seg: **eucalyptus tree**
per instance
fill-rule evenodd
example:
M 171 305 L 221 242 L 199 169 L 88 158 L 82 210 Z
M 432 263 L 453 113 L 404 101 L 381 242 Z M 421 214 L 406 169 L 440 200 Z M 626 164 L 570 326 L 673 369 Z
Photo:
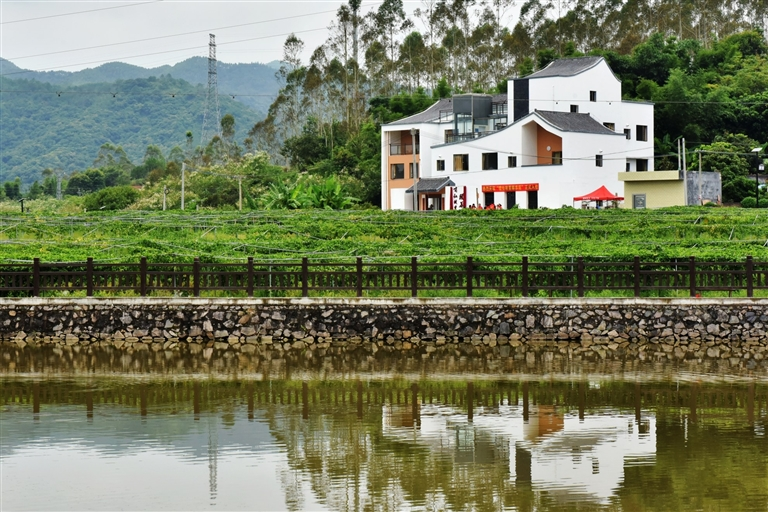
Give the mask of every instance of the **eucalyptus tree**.
M 398 65 L 402 71 L 401 75 L 408 84 L 408 91 L 412 93 L 414 90 L 422 85 L 422 81 L 423 71 L 425 64 L 427 49 L 421 34 L 417 31 L 413 31 L 405 37 L 400 47 L 400 55 L 398 61 Z
M 396 66 L 398 45 L 398 38 L 405 31 L 412 27 L 412 23 L 406 16 L 403 5 L 403 0 L 384 0 L 375 13 L 373 13 L 372 20 L 375 24 L 372 29 L 386 50 L 386 59 L 384 62 L 388 83 L 385 90 L 391 94 L 395 92 L 396 88 L 397 67 Z

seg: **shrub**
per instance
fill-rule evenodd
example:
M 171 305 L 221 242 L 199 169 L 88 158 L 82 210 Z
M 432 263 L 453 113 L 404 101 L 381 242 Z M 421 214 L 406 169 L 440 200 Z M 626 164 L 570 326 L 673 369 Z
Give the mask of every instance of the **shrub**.
M 745 198 L 741 200 L 741 207 L 744 208 L 754 208 L 757 204 L 757 202 L 754 197 L 745 197 Z
M 139 192 L 130 186 L 118 186 L 116 187 L 108 187 L 86 196 L 83 203 L 86 210 L 117 210 L 124 209 L 136 201 L 139 197 Z
M 768 208 L 768 198 L 761 198 L 758 203 L 758 207 L 761 208 Z

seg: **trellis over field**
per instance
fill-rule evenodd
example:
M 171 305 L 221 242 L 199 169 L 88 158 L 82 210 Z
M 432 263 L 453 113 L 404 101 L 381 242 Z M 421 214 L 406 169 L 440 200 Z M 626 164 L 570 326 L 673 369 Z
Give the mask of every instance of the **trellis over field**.
M 177 294 L 195 296 L 207 294 L 242 296 L 308 296 L 313 295 L 400 296 L 481 295 L 522 296 L 578 296 L 613 293 L 638 297 L 682 292 L 694 297 L 701 293 L 744 293 L 752 298 L 756 291 L 768 291 L 768 262 L 758 262 L 749 257 L 742 261 L 721 262 L 699 261 L 694 258 L 664 262 L 643 262 L 637 257 L 631 262 L 589 262 L 579 257 L 565 262 L 535 262 L 526 257 L 517 262 L 478 261 L 470 257 L 460 262 L 423 262 L 414 257 L 408 262 L 391 263 L 367 262 L 360 257 L 349 263 L 310 262 L 307 257 L 298 262 L 255 262 L 252 257 L 243 263 L 208 263 L 197 260 L 185 263 L 148 263 L 145 257 L 137 263 L 95 263 L 91 257 L 86 262 L 48 263 L 36 259 L 31 263 L 0 264 L 0 296 L 35 296 L 77 292 L 88 295 L 133 294 L 142 296 Z

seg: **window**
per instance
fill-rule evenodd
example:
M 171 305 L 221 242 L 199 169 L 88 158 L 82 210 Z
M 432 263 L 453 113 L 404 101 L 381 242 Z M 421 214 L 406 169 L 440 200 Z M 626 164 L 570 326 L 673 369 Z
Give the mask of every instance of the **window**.
M 615 123 L 609 123 L 607 122 L 602 124 L 607 128 L 612 131 L 615 131 Z
M 404 179 L 404 164 L 391 164 L 391 179 Z
M 487 207 L 491 205 L 492 204 L 496 205 L 495 204 L 494 192 L 485 192 L 484 195 L 484 204 L 483 206 Z
M 436 170 L 439 171 L 445 171 L 445 160 L 441 159 L 440 159 L 436 161 Z
M 637 159 L 636 162 L 636 171 L 639 172 L 643 172 L 648 171 L 648 160 L 646 159 Z
M 538 191 L 528 191 L 527 194 L 527 208 L 530 209 L 537 209 L 538 207 Z
M 627 128 L 625 128 L 624 131 L 625 136 L 627 140 L 631 140 L 631 129 Z
M 630 162 L 626 162 L 626 172 L 630 172 L 631 170 L 631 166 Z
M 590 94 L 590 102 L 596 102 L 597 100 L 597 91 L 590 91 L 589 96 Z
M 577 113 L 579 112 L 579 108 L 578 105 L 570 105 L 570 112 L 573 113 Z
M 595 163 L 597 167 L 602 167 L 603 165 L 603 155 L 596 155 L 595 158 Z
M 498 153 L 482 153 L 482 170 L 494 170 L 498 169 Z
M 636 128 L 636 137 L 638 141 L 647 141 L 648 137 L 647 126 L 641 125 L 637 125 Z
M 510 168 L 517 167 L 517 157 L 515 156 L 508 156 L 508 167 Z
M 414 175 L 413 170 L 413 163 L 409 163 L 409 178 L 413 179 Z M 416 169 L 417 175 L 419 172 L 419 163 L 416 163 Z
M 458 154 L 453 156 L 454 161 L 453 163 L 454 171 L 469 171 L 469 154 Z
M 562 151 L 555 151 L 553 152 L 552 153 L 552 165 L 562 165 Z

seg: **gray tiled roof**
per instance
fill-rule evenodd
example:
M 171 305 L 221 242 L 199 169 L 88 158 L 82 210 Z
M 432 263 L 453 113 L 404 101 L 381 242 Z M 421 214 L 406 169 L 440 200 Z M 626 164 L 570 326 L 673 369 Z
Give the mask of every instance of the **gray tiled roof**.
M 559 76 L 573 76 L 593 67 L 603 60 L 603 57 L 593 57 L 582 57 L 559 59 L 552 62 L 543 69 L 536 72 L 523 78 L 535 78 Z
M 419 180 L 418 185 L 418 192 L 421 193 L 438 192 L 447 186 L 455 186 L 455 183 L 450 178 L 444 177 L 437 178 L 424 178 Z M 413 185 L 404 192 L 413 194 Z
M 620 135 L 624 136 L 624 134 L 615 132 L 607 128 L 586 113 L 556 112 L 550 111 L 534 110 L 540 117 L 562 131 L 600 134 L 609 135 Z
M 421 112 L 405 118 L 387 124 L 390 125 L 398 125 L 423 123 L 437 120 L 439 118 L 441 110 L 452 110 L 453 108 L 452 99 L 448 98 L 439 100 L 427 109 Z

